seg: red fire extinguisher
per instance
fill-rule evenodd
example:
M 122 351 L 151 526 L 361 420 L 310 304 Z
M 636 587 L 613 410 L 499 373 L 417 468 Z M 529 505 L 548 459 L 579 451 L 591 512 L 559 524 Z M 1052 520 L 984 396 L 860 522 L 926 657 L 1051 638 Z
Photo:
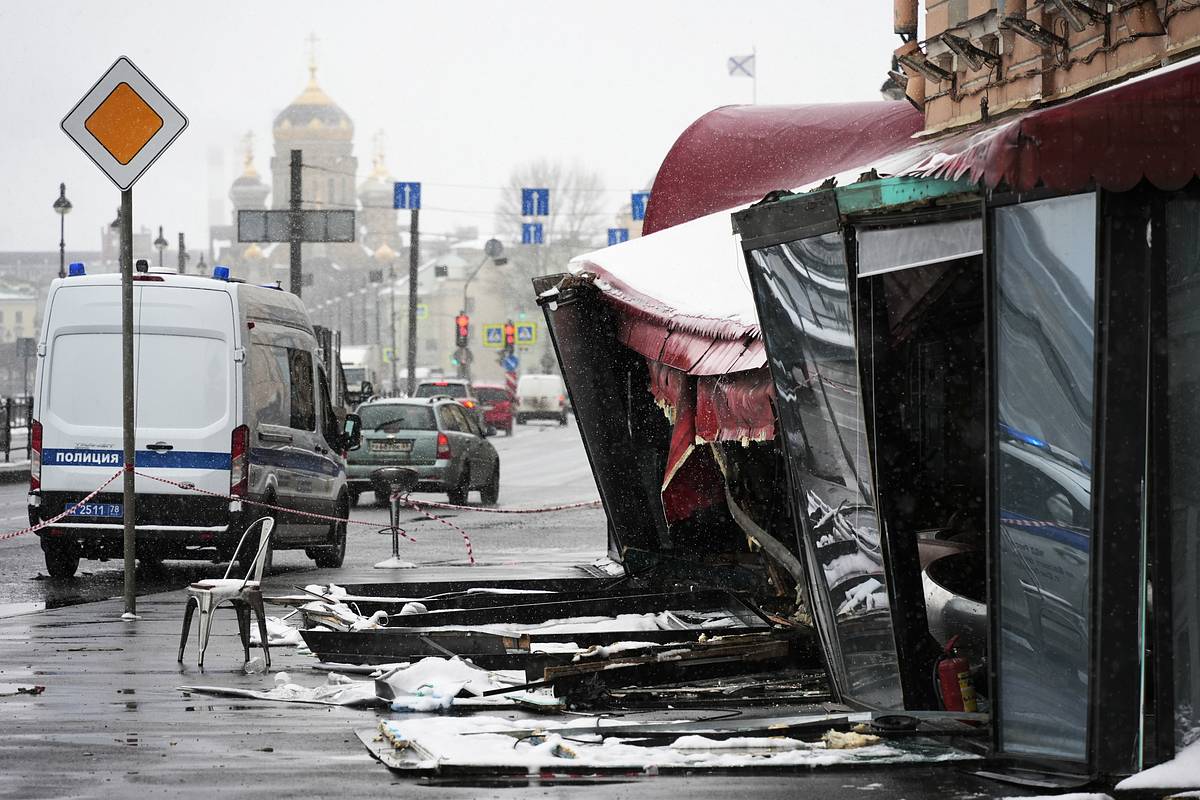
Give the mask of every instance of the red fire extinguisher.
M 954 648 L 960 636 L 955 635 L 946 643 L 943 654 L 939 658 L 935 665 L 937 683 L 943 708 L 949 711 L 958 711 L 973 712 L 977 711 L 976 694 L 970 675 L 969 663 L 967 659 L 958 654 Z

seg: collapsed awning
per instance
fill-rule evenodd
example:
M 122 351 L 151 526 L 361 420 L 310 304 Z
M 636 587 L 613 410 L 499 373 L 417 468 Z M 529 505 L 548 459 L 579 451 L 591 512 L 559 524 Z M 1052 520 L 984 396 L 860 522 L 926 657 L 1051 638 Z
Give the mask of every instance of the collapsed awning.
M 653 184 L 642 233 L 653 233 L 711 213 L 729 209 L 757 200 L 772 190 L 793 188 L 860 165 L 904 147 L 923 124 L 923 116 L 906 102 L 874 102 L 772 106 L 726 106 L 703 115 L 682 133 L 664 159 Z
M 662 164 L 653 186 L 642 238 L 578 257 L 571 264 L 571 272 L 592 275 L 606 302 L 617 311 L 617 340 L 646 359 L 652 380 L 649 389 L 675 425 L 661 488 L 668 520 L 683 518 L 693 510 L 723 500 L 717 466 L 706 449 L 700 458 L 689 458 L 701 443 L 769 441 L 776 435 L 771 401 L 772 387 L 741 251 L 731 231 L 730 211 L 777 189 L 787 189 L 904 149 L 921 125 L 922 116 L 902 101 L 820 105 L 724 107 L 703 116 L 682 134 Z

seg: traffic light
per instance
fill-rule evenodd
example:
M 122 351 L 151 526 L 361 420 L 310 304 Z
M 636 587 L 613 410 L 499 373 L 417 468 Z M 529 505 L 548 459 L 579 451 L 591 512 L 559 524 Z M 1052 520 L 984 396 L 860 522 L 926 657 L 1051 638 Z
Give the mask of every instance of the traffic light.
M 461 348 L 469 346 L 469 317 L 464 311 L 455 317 L 456 339 L 456 346 Z
M 503 339 L 505 348 L 512 349 L 515 345 L 516 328 L 512 321 L 513 320 L 508 320 L 503 328 Z

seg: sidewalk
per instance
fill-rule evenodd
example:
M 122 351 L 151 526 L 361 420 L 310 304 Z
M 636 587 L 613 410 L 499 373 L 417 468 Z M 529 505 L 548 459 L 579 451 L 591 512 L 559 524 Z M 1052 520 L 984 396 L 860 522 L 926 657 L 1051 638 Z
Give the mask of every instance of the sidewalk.
M 887 796 L 940 798 L 1020 795 L 1024 792 L 937 767 L 870 768 L 765 774 L 629 776 L 499 781 L 488 777 L 415 780 L 396 776 L 369 756 L 353 732 L 397 716 L 396 712 L 185 695 L 176 687 L 192 683 L 268 690 L 277 671 L 289 671 L 294 682 L 316 687 L 325 675 L 310 668 L 317 661 L 290 648 L 272 648 L 272 669 L 262 674 L 244 675 L 234 613 L 227 608 L 217 612 L 204 673 L 196 668 L 195 623 L 183 664 L 176 663 L 185 592 L 179 591 L 138 598 L 138 622 L 121 622 L 122 602 L 118 599 L 0 619 L 0 683 L 44 684 L 44 694 L 0 697 L 0 798 L 212 797 L 223 790 L 238 798 L 340 798 L 346 800 L 417 793 L 426 798 L 524 797 L 530 794 L 592 798 L 695 796 L 721 798 L 750 793 L 760 798 L 818 796 L 826 800 L 862 797 L 862 789 L 887 786 Z M 579 577 L 581 572 L 567 561 L 474 567 L 438 566 L 409 571 L 404 577 L 421 581 L 534 577 Z M 266 582 L 267 594 L 287 592 L 293 583 L 350 583 L 384 578 L 368 568 L 278 575 Z M 515 719 L 528 714 L 499 707 L 493 714 Z
M 373 760 L 353 734 L 354 728 L 371 727 L 391 712 L 184 695 L 175 688 L 188 683 L 215 684 L 255 689 L 271 688 L 275 671 L 288 671 L 296 682 L 315 686 L 324 681 L 324 674 L 310 669 L 316 658 L 296 655 L 296 648 L 272 648 L 272 669 L 263 674 L 244 675 L 234 613 L 229 609 L 218 610 L 203 672 L 196 667 L 196 623 L 182 665 L 176 662 L 185 593 L 180 591 L 138 598 L 138 622 L 121 622 L 122 602 L 118 599 L 0 619 L 0 683 L 44 684 L 43 694 L 0 697 L 0 798 L 195 796 L 211 797 L 214 788 L 237 788 L 234 796 L 279 798 L 288 796 L 360 798 L 377 796 L 396 781 L 388 770 Z M 358 580 L 341 569 L 304 573 L 304 583 Z M 464 568 L 413 569 L 412 579 L 463 577 Z M 512 568 L 473 568 L 469 574 L 480 579 L 511 576 Z M 286 592 L 296 578 L 285 576 L 265 582 L 268 592 Z M 541 577 L 578 575 L 566 566 L 552 565 L 537 571 Z M 268 615 L 283 612 L 268 606 Z

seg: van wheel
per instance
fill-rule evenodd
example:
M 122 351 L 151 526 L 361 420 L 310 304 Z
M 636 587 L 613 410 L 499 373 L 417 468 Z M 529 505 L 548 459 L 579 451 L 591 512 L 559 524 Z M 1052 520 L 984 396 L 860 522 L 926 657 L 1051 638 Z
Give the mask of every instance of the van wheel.
M 516 417 L 516 423 L 519 425 L 525 425 L 526 421 L 525 416 L 519 413 Z
M 348 494 L 349 502 L 349 506 L 352 507 L 356 506 L 358 504 L 361 494 L 360 490 L 349 490 Z
M 568 418 L 566 412 L 564 411 L 561 416 L 559 420 L 560 426 L 567 426 L 568 422 Z
M 500 490 L 500 464 L 497 462 L 493 475 L 489 482 L 481 490 L 481 499 L 484 505 L 489 506 L 494 506 L 498 501 Z
M 331 523 L 334 545 L 306 549 L 306 553 L 319 568 L 340 568 L 343 564 L 346 552 L 347 534 L 347 526 L 346 521 Z M 339 508 L 339 514 L 344 515 L 348 513 L 347 508 Z
M 73 578 L 76 572 L 80 558 L 76 544 L 70 540 L 55 539 L 43 537 L 41 541 L 46 567 L 50 576 L 56 578 Z
M 470 479 L 469 466 L 464 466 L 458 485 L 452 488 L 448 492 L 449 503 L 453 505 L 464 505 L 467 503 L 470 490 Z

